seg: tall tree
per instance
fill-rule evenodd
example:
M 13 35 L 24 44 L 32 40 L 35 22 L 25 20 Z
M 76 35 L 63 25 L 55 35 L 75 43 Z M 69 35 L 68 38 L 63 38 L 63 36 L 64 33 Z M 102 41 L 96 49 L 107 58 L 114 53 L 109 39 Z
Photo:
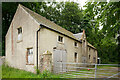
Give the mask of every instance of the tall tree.
M 119 25 L 120 17 L 119 15 L 120 11 L 120 6 L 118 5 L 119 3 L 112 2 L 106 3 L 108 2 L 88 2 L 85 7 L 87 7 L 87 8 L 84 12 L 85 15 L 83 16 L 87 19 L 89 26 L 90 24 L 89 28 L 92 30 L 87 30 L 92 33 L 87 35 L 89 36 L 87 37 L 88 41 L 96 47 L 98 51 L 98 56 L 101 57 L 102 63 L 116 62 L 117 64 L 118 60 L 118 57 L 116 56 L 118 56 L 116 40 L 115 36 L 116 36 L 118 30 L 120 23 Z M 100 31 L 99 27 L 103 27 Z
M 46 5 L 47 6 L 45 2 L 39 2 L 41 3 L 35 2 L 37 3 L 31 2 L 32 3 L 20 2 L 8 2 L 10 3 L 6 2 L 3 2 L 2 5 L 2 55 L 5 55 L 5 36 L 7 32 L 11 22 L 15 13 L 19 3 L 20 4 L 21 4 L 33 10 L 34 11 L 35 11 L 42 14 L 42 15 L 45 13 L 39 10 L 43 8 L 43 11 L 45 7 L 46 9 Z
M 66 29 L 74 33 L 78 33 L 81 32 L 82 27 L 80 26 L 83 18 L 82 15 L 83 17 L 82 10 L 81 8 L 80 10 L 78 3 L 72 2 L 66 2 L 65 4 L 64 2 L 62 13 L 61 11 L 62 17 L 61 26 L 62 26 Z

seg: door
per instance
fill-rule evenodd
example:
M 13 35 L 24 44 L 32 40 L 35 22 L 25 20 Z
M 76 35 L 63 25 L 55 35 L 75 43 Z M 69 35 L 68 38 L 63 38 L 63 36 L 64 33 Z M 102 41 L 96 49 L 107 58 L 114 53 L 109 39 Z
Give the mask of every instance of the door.
M 67 59 L 65 58 L 67 58 L 66 53 L 66 51 L 64 50 L 60 50 L 54 49 L 53 54 L 53 64 L 54 66 L 53 67 L 54 73 L 58 73 L 64 71 L 66 71 L 66 65 L 62 63 L 65 62 L 66 62 Z

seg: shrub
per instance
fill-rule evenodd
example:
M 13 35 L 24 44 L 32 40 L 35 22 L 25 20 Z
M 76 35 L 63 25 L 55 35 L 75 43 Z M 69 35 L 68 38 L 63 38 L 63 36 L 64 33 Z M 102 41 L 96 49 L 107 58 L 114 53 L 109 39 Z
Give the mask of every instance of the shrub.
M 36 74 L 40 74 L 40 70 L 36 68 L 38 67 L 34 66 L 34 68 L 36 72 Z
M 52 74 L 51 73 L 50 71 L 46 70 L 44 70 L 42 74 L 41 74 L 43 78 L 50 78 Z

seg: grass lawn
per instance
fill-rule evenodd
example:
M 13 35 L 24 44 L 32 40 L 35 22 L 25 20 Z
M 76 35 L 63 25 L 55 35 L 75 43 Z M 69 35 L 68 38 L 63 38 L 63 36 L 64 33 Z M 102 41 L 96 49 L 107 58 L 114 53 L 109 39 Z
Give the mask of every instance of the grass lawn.
M 92 69 L 88 71 L 87 69 L 83 69 L 81 70 L 68 72 L 61 74 L 55 74 L 48 72 L 50 71 L 45 71 L 42 73 L 38 74 L 38 75 L 33 73 L 22 70 L 16 69 L 8 66 L 2 65 L 2 78 L 58 78 L 56 79 L 61 78 L 94 78 L 95 76 L 95 70 L 92 70 Z M 97 69 L 98 67 L 97 72 L 97 78 L 106 78 L 113 75 L 113 74 L 117 74 L 119 71 L 118 72 L 118 67 L 116 66 L 98 66 Z M 119 75 L 115 76 L 115 77 L 119 77 L 117 76 Z M 99 69 L 104 69 L 102 70 Z
M 51 73 L 47 71 L 45 71 L 42 73 L 38 74 L 38 75 L 33 73 L 22 70 L 16 69 L 8 66 L 2 65 L 2 78 L 60 78 L 60 75 L 56 75 Z
M 116 66 L 107 65 L 103 65 L 101 66 L 97 66 L 97 70 L 96 75 L 97 73 L 96 77 L 99 78 L 107 78 L 113 76 L 112 78 L 118 78 L 118 75 L 114 76 L 113 75 L 118 73 L 119 72 L 120 72 L 119 70 L 118 72 L 118 68 L 120 68 L 120 67 Z M 95 78 L 95 71 L 96 70 L 92 69 L 88 71 L 87 69 L 82 69 L 76 72 L 77 71 L 71 71 L 63 74 L 62 77 L 67 78 Z M 94 67 L 93 66 L 93 68 L 94 68 Z

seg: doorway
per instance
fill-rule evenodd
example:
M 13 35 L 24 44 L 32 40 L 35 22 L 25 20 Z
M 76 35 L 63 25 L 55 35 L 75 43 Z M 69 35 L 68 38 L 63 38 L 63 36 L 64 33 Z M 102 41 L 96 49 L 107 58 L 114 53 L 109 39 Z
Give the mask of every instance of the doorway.
M 57 73 L 65 71 L 66 73 L 66 64 L 64 64 L 67 60 L 67 54 L 66 50 L 62 50 L 54 49 L 53 52 L 53 66 L 54 64 L 53 69 L 54 73 Z

